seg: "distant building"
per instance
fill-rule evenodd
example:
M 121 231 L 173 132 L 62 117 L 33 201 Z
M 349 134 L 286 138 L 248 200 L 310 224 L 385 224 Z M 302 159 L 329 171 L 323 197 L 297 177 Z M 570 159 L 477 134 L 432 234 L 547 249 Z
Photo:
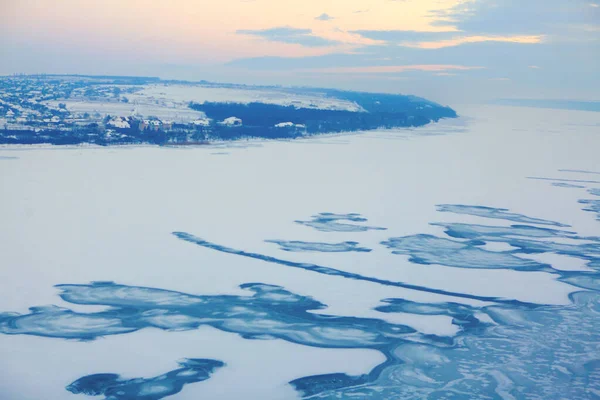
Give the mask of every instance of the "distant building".
M 206 118 L 201 118 L 193 121 L 192 122 L 193 125 L 198 126 L 204 126 L 206 127 L 210 125 L 210 120 Z
M 131 127 L 127 119 L 120 117 L 115 117 L 110 120 L 106 125 L 111 126 L 117 128 L 129 128 Z

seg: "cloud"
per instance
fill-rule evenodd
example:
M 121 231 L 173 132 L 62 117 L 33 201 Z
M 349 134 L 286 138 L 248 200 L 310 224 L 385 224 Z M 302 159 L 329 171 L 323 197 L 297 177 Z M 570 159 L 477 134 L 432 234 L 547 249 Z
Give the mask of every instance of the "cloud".
M 455 31 L 435 31 L 431 32 L 425 31 L 400 30 L 394 31 L 376 31 L 361 30 L 352 32 L 368 39 L 379 40 L 400 45 L 401 46 L 429 49 L 436 49 L 456 46 L 468 43 L 491 42 L 502 42 L 528 44 L 541 43 L 544 37 L 541 35 L 475 35 L 459 34 Z
M 453 31 L 444 31 L 432 32 L 408 30 L 358 30 L 350 32 L 369 39 L 378 40 L 389 42 L 419 41 L 422 40 L 435 40 L 445 38 L 449 38 L 451 34 L 456 33 Z
M 492 0 L 482 0 L 476 1 L 470 0 L 461 3 L 448 10 L 432 13 L 438 20 L 432 25 L 450 27 L 473 34 L 517 34 L 521 35 L 528 34 L 548 34 L 557 33 L 563 30 L 567 24 L 598 24 L 598 15 L 590 11 L 589 5 L 582 1 L 546 0 L 505 0 L 501 2 Z
M 344 74 L 348 73 L 355 74 L 379 74 L 400 73 L 410 71 L 433 72 L 456 71 L 462 71 L 482 69 L 484 67 L 476 66 L 452 65 L 428 64 L 424 64 L 420 65 L 398 65 L 376 66 L 348 67 L 339 67 L 310 69 L 304 71 L 306 72 L 331 73 L 338 74 Z
M 323 13 L 315 18 L 316 20 L 323 21 L 329 21 L 335 19 L 335 18 L 325 13 Z
M 542 43 L 544 36 L 540 35 L 530 35 L 528 36 L 470 36 L 456 37 L 451 39 L 435 41 L 411 43 L 404 43 L 403 45 L 410 47 L 415 47 L 425 49 L 440 49 L 440 48 L 457 46 L 468 43 L 493 42 L 503 42 L 521 44 L 533 44 Z
M 496 96 L 540 96 L 596 98 L 600 85 L 598 78 L 600 43 L 597 34 L 600 30 L 600 8 L 590 4 L 600 4 L 597 0 L 566 1 L 560 0 L 462 0 L 458 6 L 439 11 L 427 11 L 430 20 L 423 26 L 403 22 L 392 26 L 367 20 L 371 14 L 337 13 L 335 25 L 348 34 L 363 39 L 351 41 L 343 35 L 337 36 L 323 30 L 331 24 L 299 25 L 312 28 L 317 35 L 346 44 L 352 43 L 353 47 L 318 48 L 328 53 L 305 57 L 259 57 L 233 60 L 229 65 L 234 70 L 241 68 L 256 71 L 283 71 L 293 75 L 292 71 L 301 72 L 288 78 L 299 84 L 310 81 L 312 85 L 334 85 L 370 90 L 379 89 L 413 90 L 418 93 L 435 93 L 432 97 L 449 98 L 464 95 L 479 99 Z M 469 70 L 418 68 L 413 66 L 479 66 L 484 68 Z M 392 79 L 407 79 L 395 87 L 388 81 Z M 373 6 L 370 13 L 377 14 L 380 10 Z M 352 18 L 352 23 L 345 24 L 345 18 Z M 441 3 L 434 7 L 442 8 Z
M 297 44 L 309 47 L 321 47 L 338 45 L 340 42 L 328 39 L 314 35 L 312 29 L 304 29 L 288 27 L 276 27 L 262 30 L 237 30 L 236 34 L 256 36 L 273 42 L 279 42 L 291 44 Z

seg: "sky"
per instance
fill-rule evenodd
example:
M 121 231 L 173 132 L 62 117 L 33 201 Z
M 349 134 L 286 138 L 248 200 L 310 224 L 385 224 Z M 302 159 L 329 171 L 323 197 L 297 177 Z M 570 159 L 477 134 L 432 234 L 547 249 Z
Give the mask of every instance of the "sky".
M 155 76 L 168 79 L 206 80 L 237 83 L 317 86 L 421 95 L 443 103 L 487 101 L 502 98 L 600 100 L 600 0 L 197 0 L 0 0 L 0 74 L 25 73 L 64 73 Z

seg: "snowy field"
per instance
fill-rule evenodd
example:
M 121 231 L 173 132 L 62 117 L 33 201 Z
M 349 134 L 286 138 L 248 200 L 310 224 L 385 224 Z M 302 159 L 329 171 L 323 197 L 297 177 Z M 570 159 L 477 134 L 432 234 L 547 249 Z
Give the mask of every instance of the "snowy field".
M 361 111 L 361 107 L 354 102 L 325 96 L 317 92 L 302 94 L 293 89 L 279 88 L 238 88 L 216 87 L 199 84 L 148 84 L 140 91 L 131 95 L 131 99 L 138 101 L 154 100 L 187 104 L 192 101 L 197 103 L 210 102 L 224 102 L 233 101 L 241 103 L 260 102 L 270 104 L 275 104 L 288 106 L 293 105 L 299 108 L 314 108 L 338 110 Z
M 598 399 L 600 392 L 600 113 L 525 108 L 519 107 L 456 107 L 463 117 L 416 129 L 318 137 L 293 141 L 257 141 L 197 147 L 0 147 L 0 269 L 0 399 L 86 399 L 95 394 L 110 399 L 251 399 L 442 398 L 465 399 Z M 145 94 L 159 99 L 164 90 L 157 87 Z M 181 102 L 192 100 L 184 89 L 176 95 Z
M 82 114 L 86 113 L 93 115 L 97 113 L 104 117 L 107 115 L 126 117 L 130 116 L 155 117 L 162 120 L 173 121 L 179 123 L 188 123 L 200 118 L 205 117 L 204 113 L 190 109 L 187 103 L 168 102 L 155 100 L 146 98 L 144 99 L 140 98 L 134 102 L 125 103 L 106 99 L 96 100 L 72 100 L 50 101 L 46 102 L 47 105 L 54 108 L 58 108 L 58 104 L 63 103 L 71 113 Z
M 253 88 L 236 88 L 216 87 L 199 84 L 147 84 L 132 93 L 125 93 L 131 86 L 113 85 L 109 87 L 120 88 L 129 101 L 125 103 L 113 98 L 99 97 L 95 99 L 81 98 L 45 101 L 46 106 L 57 109 L 62 102 L 71 113 L 80 114 L 87 113 L 91 115 L 99 114 L 103 117 L 107 115 L 126 117 L 134 115 L 146 118 L 155 117 L 162 120 L 173 121 L 179 123 L 189 123 L 197 119 L 205 117 L 204 113 L 189 108 L 189 102 L 203 103 L 208 102 L 229 102 L 246 103 L 257 102 L 302 108 L 311 108 L 354 111 L 359 112 L 363 110 L 359 105 L 353 102 L 326 96 L 317 92 L 303 94 L 294 89 L 278 88 L 263 89 Z

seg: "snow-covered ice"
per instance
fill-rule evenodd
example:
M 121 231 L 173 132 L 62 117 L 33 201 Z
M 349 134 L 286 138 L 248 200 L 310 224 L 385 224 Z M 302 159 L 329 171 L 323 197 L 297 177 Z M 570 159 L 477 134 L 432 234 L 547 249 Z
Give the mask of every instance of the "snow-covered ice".
M 600 113 L 493 106 L 457 108 L 465 117 L 415 129 L 324 136 L 290 141 L 257 141 L 194 147 L 1 147 L 0 269 L 0 393 L 8 399 L 80 399 L 92 394 L 115 398 L 167 399 L 414 398 L 436 397 L 475 398 L 567 398 L 592 399 L 600 387 L 600 339 L 600 227 L 597 216 L 600 135 L 593 128 L 600 119 Z

